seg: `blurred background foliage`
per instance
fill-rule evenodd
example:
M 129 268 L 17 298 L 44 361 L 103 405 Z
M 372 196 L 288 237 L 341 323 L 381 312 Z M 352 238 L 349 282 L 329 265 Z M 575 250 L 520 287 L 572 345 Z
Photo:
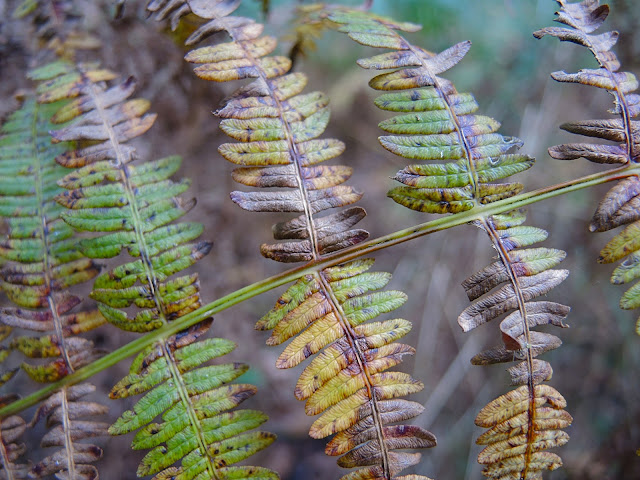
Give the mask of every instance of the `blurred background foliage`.
M 608 234 L 588 234 L 587 223 L 606 186 L 530 206 L 528 224 L 540 226 L 551 233 L 546 245 L 566 250 L 571 277 L 549 297 L 571 305 L 570 328 L 559 333 L 565 346 L 546 355 L 555 370 L 551 384 L 565 395 L 575 424 L 568 430 L 572 440 L 559 451 L 566 466 L 548 476 L 552 479 L 610 480 L 640 478 L 640 458 L 633 453 L 640 445 L 640 338 L 634 333 L 637 313 L 621 311 L 617 305 L 623 289 L 609 285 L 610 266 L 597 265 L 594 261 Z M 423 25 L 422 31 L 409 37 L 414 43 L 435 52 L 467 39 L 474 43 L 467 57 L 447 75 L 461 91 L 475 94 L 481 112 L 502 121 L 502 133 L 524 139 L 523 151 L 538 158 L 536 166 L 520 179 L 531 190 L 598 170 L 585 161 L 560 163 L 547 157 L 547 147 L 574 139 L 557 128 L 563 121 L 603 117 L 612 100 L 605 94 L 586 87 L 555 84 L 549 77 L 550 71 L 594 67 L 594 61 L 583 49 L 549 39 L 534 40 L 532 31 L 551 24 L 556 3 L 549 0 L 374 0 L 374 12 Z M 215 153 L 217 145 L 228 140 L 217 128 L 217 119 L 211 115 L 229 90 L 198 80 L 182 60 L 185 51 L 162 31 L 162 25 L 145 19 L 144 2 L 128 1 L 123 20 L 109 18 L 114 6 L 105 0 L 75 0 L 85 26 L 103 40 L 103 47 L 92 55 L 123 75 L 135 75 L 139 82 L 139 96 L 148 98 L 160 118 L 136 146 L 144 159 L 180 153 L 184 158 L 183 174 L 193 180 L 192 194 L 199 199 L 191 217 L 205 223 L 205 237 L 214 240 L 214 251 L 198 265 L 204 300 L 211 300 L 281 270 L 282 266 L 259 257 L 258 245 L 270 239 L 270 228 L 280 215 L 251 215 L 241 211 L 229 200 L 231 166 Z M 502 367 L 472 367 L 468 360 L 481 349 L 501 342 L 497 323 L 464 335 L 455 322 L 467 302 L 460 283 L 493 256 L 487 239 L 476 228 L 464 226 L 390 249 L 377 255 L 377 269 L 394 272 L 391 288 L 405 290 L 410 300 L 399 314 L 415 323 L 410 342 L 419 353 L 404 367 L 427 386 L 415 399 L 424 403 L 427 411 L 415 420 L 436 434 L 440 445 L 425 454 L 415 472 L 442 480 L 481 479 L 475 440 L 481 430 L 473 425 L 474 416 L 485 403 L 508 390 L 508 376 Z M 326 134 L 346 141 L 348 149 L 340 161 L 355 168 L 352 183 L 366 193 L 361 203 L 369 212 L 365 227 L 375 236 L 431 219 L 401 207 L 384 197 L 393 182 L 388 178 L 406 163 L 379 147 L 377 123 L 387 115 L 373 106 L 374 92 L 366 86 L 371 74 L 355 66 L 355 60 L 371 53 L 340 34 L 328 32 L 318 42 L 317 49 L 295 66 L 309 74 L 311 88 L 326 91 L 332 99 L 332 121 Z M 279 292 L 269 293 L 217 315 L 213 333 L 237 341 L 236 359 L 252 363 L 248 380 L 258 385 L 261 393 L 251 402 L 271 416 L 268 428 L 279 435 L 279 442 L 263 455 L 262 463 L 279 471 L 284 480 L 333 479 L 342 474 L 334 461 L 323 454 L 323 442 L 310 439 L 306 433 L 311 422 L 292 393 L 298 372 L 278 371 L 273 366 L 280 350 L 264 347 L 265 335 L 253 331 L 253 323 L 271 307 Z M 23 80 L 26 69 L 38 63 L 31 29 L 9 17 L 18 0 L 0 0 L 0 116 L 16 108 L 15 91 L 32 87 Z M 624 69 L 640 74 L 640 11 L 637 0 L 611 0 L 612 13 L 606 25 L 621 32 L 617 51 Z M 129 450 L 128 440 L 112 439 L 105 445 L 107 454 L 100 466 L 103 478 L 133 480 L 140 455 Z M 281 51 L 290 49 L 292 15 L 297 1 L 272 0 L 266 30 L 281 38 Z M 112 349 L 133 338 L 114 329 L 101 330 L 98 345 Z M 129 367 L 124 364 L 101 376 L 102 396 Z M 245 0 L 239 13 L 262 19 L 261 1 Z M 129 404 L 111 405 L 113 418 Z M 36 388 L 22 377 L 25 392 Z

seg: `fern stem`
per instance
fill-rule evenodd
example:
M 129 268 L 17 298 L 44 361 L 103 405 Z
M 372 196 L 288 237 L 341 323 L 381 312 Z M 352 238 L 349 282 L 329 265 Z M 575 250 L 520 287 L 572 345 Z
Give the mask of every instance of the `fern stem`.
M 294 268 L 239 289 L 175 320 L 127 344 L 56 382 L 0 409 L 0 419 L 19 412 L 38 403 L 63 387 L 79 383 L 133 355 L 163 338 L 186 328 L 244 301 L 293 281 L 304 275 L 318 272 L 322 270 L 371 253 L 433 233 L 502 213 L 545 200 L 591 187 L 635 175 L 640 175 L 640 165 L 631 164 L 620 168 L 598 173 L 524 193 L 486 205 L 481 205 L 470 210 L 417 225 L 369 240 L 324 257 L 322 260 Z

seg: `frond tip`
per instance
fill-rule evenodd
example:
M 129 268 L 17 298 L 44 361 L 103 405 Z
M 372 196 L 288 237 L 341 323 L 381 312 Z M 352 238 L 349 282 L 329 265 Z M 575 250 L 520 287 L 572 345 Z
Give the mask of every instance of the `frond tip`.
M 547 449 L 561 446 L 567 443 L 569 436 L 561 430 L 571 425 L 572 417 L 565 411 L 566 401 L 556 390 L 547 385 L 536 385 L 535 393 L 532 397 L 527 386 L 522 386 L 492 401 L 479 412 L 475 421 L 476 425 L 489 429 L 477 439 L 476 444 L 487 445 L 478 456 L 478 463 L 486 465 L 482 473 L 489 478 L 505 480 L 510 479 L 528 479 L 541 478 L 542 470 L 554 470 L 562 466 L 562 460 L 556 454 L 543 451 Z M 530 404 L 535 405 L 532 410 Z

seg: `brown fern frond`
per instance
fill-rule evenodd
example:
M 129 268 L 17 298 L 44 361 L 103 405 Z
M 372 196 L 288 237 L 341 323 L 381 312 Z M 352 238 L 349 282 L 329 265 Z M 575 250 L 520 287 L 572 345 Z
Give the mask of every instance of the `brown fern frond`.
M 319 212 L 352 204 L 362 196 L 351 187 L 342 185 L 351 176 L 351 169 L 343 166 L 325 166 L 317 164 L 342 154 L 345 145 L 336 139 L 319 139 L 325 129 L 329 119 L 328 98 L 320 92 L 302 94 L 308 78 L 302 73 L 288 73 L 291 63 L 286 57 L 270 56 L 276 46 L 275 38 L 261 35 L 263 26 L 248 19 L 236 17 L 216 17 L 194 33 L 187 43 L 194 42 L 218 30 L 227 30 L 233 42 L 193 50 L 186 57 L 187 61 L 198 64 L 194 71 L 199 77 L 220 82 L 247 78 L 256 79 L 235 93 L 217 113 L 222 118 L 221 127 L 225 133 L 240 142 L 223 144 L 219 148 L 220 154 L 229 161 L 242 167 L 233 170 L 233 179 L 249 187 L 288 189 L 264 192 L 231 192 L 231 199 L 245 210 L 256 211 L 302 213 L 297 218 L 273 226 L 274 237 L 284 242 L 261 246 L 263 256 L 285 262 L 307 261 L 360 242 L 368 237 L 367 231 L 351 228 L 366 215 L 362 208 L 355 207 L 322 217 L 316 216 Z
M 64 388 L 50 397 L 40 406 L 33 419 L 30 426 L 35 425 L 41 418 L 46 418 L 49 430 L 42 439 L 41 444 L 42 448 L 53 447 L 61 447 L 61 449 L 47 457 L 31 468 L 31 472 L 37 479 L 55 474 L 59 478 L 86 480 L 95 480 L 99 477 L 96 467 L 90 464 L 96 461 L 102 457 L 102 449 L 95 445 L 77 442 L 88 438 L 106 436 L 109 423 L 97 422 L 92 417 L 106 414 L 109 410 L 105 406 L 92 402 L 78 400 L 96 389 L 93 385 L 84 384 Z
M 585 47 L 591 51 L 599 65 L 599 69 L 583 69 L 576 73 L 555 72 L 550 75 L 559 82 L 574 83 L 597 87 L 610 93 L 614 99 L 614 105 L 610 112 L 618 117 L 565 123 L 559 127 L 569 132 L 614 143 L 614 145 L 606 144 L 573 143 L 556 146 L 549 149 L 549 154 L 554 158 L 564 160 L 583 158 L 593 162 L 617 165 L 621 174 L 636 167 L 640 159 L 640 121 L 634 120 L 640 113 L 640 94 L 634 93 L 638 87 L 638 80 L 632 73 L 620 71 L 620 62 L 612 50 L 618 39 L 618 32 L 613 31 L 597 34 L 593 33 L 602 26 L 609 14 L 609 5 L 600 5 L 599 0 L 587 0 L 576 3 L 559 0 L 560 9 L 556 20 L 569 28 L 549 27 L 534 32 L 536 39 L 550 34 L 562 41 L 569 41 Z M 628 176 L 607 192 L 595 212 L 590 227 L 592 232 L 602 232 L 626 225 L 625 229 L 617 235 L 603 248 L 598 259 L 599 263 L 611 263 L 625 259 L 613 272 L 611 280 L 615 284 L 624 284 L 640 279 L 640 182 L 636 174 Z M 620 306 L 624 309 L 634 309 L 640 307 L 640 283 L 636 283 L 621 297 Z M 640 318 L 637 324 L 637 330 L 640 335 Z
M 20 457 L 26 452 L 26 445 L 18 442 L 26 430 L 27 426 L 26 422 L 20 417 L 16 415 L 1 419 L 0 424 L 0 480 L 21 480 L 29 478 L 30 465 L 18 463 Z M 4 395 L 0 397 L 0 406 L 5 406 L 16 399 L 16 395 Z
M 60 58 L 73 58 L 78 50 L 97 49 L 100 45 L 99 39 L 79 27 L 81 16 L 73 1 L 67 0 L 20 0 L 12 13 L 12 19 L 17 20 L 31 17 L 34 31 L 34 36 L 41 44 L 41 53 L 47 50 L 52 51 Z

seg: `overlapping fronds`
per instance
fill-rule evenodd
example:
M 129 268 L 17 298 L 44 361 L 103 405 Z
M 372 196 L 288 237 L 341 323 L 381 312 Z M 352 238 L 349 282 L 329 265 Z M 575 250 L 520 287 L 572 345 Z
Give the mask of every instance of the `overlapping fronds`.
M 246 186 L 272 189 L 267 192 L 231 192 L 232 200 L 245 210 L 268 212 L 294 212 L 302 215 L 273 227 L 274 237 L 284 242 L 261 246 L 263 256 L 284 262 L 309 261 L 319 256 L 360 242 L 369 235 L 365 230 L 351 228 L 366 215 L 363 208 L 355 207 L 318 218 L 317 214 L 326 210 L 353 204 L 361 198 L 361 193 L 344 184 L 353 172 L 349 167 L 318 165 L 323 161 L 336 157 L 344 151 L 344 144 L 336 139 L 320 139 L 329 120 L 328 98 L 321 92 L 302 94 L 308 78 L 302 73 L 288 73 L 292 62 L 286 57 L 270 55 L 276 47 L 276 38 L 262 35 L 263 26 L 245 18 L 224 16 L 232 10 L 224 1 L 218 10 L 211 9 L 214 18 L 194 33 L 188 42 L 192 43 L 217 31 L 226 30 L 232 38 L 231 42 L 195 49 L 186 56 L 187 61 L 198 64 L 194 72 L 201 78 L 220 82 L 250 78 L 253 82 L 237 91 L 216 114 L 223 118 L 220 128 L 239 143 L 222 144 L 218 150 L 225 159 L 240 166 L 233 171 L 233 179 Z
M 419 404 L 396 398 L 422 390 L 423 384 L 404 373 L 385 371 L 399 363 L 404 355 L 414 353 L 410 346 L 392 342 L 409 332 L 410 323 L 399 319 L 367 324 L 363 323 L 399 307 L 405 300 L 405 294 L 395 291 L 366 293 L 384 287 L 391 277 L 385 273 L 367 273 L 374 260 L 363 260 L 316 272 L 301 279 L 282 296 L 274 309 L 257 324 L 257 329 L 274 331 L 266 343 L 276 345 L 292 340 L 277 361 L 277 368 L 290 368 L 319 353 L 302 374 L 295 393 L 298 399 L 306 401 L 307 415 L 323 414 L 311 427 L 310 436 L 320 439 L 336 433 L 326 449 L 328 455 L 342 456 L 337 463 L 344 468 L 359 468 L 342 479 L 425 478 L 421 477 L 396 477 L 403 469 L 418 462 L 420 454 L 400 452 L 395 450 L 430 447 L 436 444 L 434 435 L 419 427 L 393 424 L 416 416 L 423 410 Z M 262 255 L 284 262 L 313 261 L 325 254 L 356 244 L 367 237 L 367 231 L 351 228 L 366 214 L 359 206 L 317 218 L 318 212 L 352 204 L 362 196 L 351 187 L 342 185 L 351 176 L 351 169 L 343 166 L 322 166 L 317 164 L 342 154 L 345 144 L 335 139 L 319 139 L 329 120 L 328 99 L 321 92 L 302 94 L 308 78 L 302 73 L 288 73 L 291 66 L 289 58 L 269 55 L 277 47 L 274 37 L 261 36 L 263 27 L 249 19 L 225 16 L 232 12 L 232 2 L 213 2 L 219 4 L 206 13 L 211 20 L 193 34 L 187 43 L 193 43 L 217 31 L 226 31 L 232 37 L 232 42 L 195 49 L 186 56 L 187 61 L 198 64 L 194 71 L 200 78 L 217 81 L 253 79 L 251 83 L 236 91 L 216 113 L 222 118 L 221 129 L 240 143 L 222 144 L 218 150 L 225 159 L 241 166 L 233 171 L 233 178 L 244 186 L 280 189 L 268 192 L 232 192 L 231 199 L 245 210 L 255 211 L 303 213 L 296 218 L 273 226 L 274 237 L 285 242 L 261 246 Z
M 614 97 L 614 107 L 609 111 L 618 118 L 579 121 L 563 124 L 560 128 L 572 133 L 608 141 L 615 144 L 570 143 L 549 148 L 549 154 L 554 158 L 564 160 L 583 158 L 593 162 L 616 165 L 623 171 L 636 165 L 640 158 L 640 122 L 633 120 L 640 112 L 640 94 L 634 93 L 638 87 L 638 80 L 632 73 L 619 71 L 621 65 L 612 49 L 618 38 L 618 32 L 592 33 L 602 26 L 609 13 L 609 5 L 600 5 L 598 0 L 589 0 L 576 3 L 558 1 L 561 7 L 556 20 L 568 27 L 546 27 L 534 33 L 537 38 L 549 35 L 584 46 L 592 52 L 599 65 L 598 69 L 583 69 L 576 73 L 554 72 L 551 77 L 560 82 L 577 83 L 604 89 Z M 599 263 L 610 263 L 625 259 L 613 272 L 611 280 L 615 284 L 627 284 L 640 278 L 640 202 L 640 180 L 634 175 L 623 179 L 607 193 L 600 203 L 591 222 L 590 230 L 596 232 L 608 231 L 622 225 L 628 225 L 604 247 L 598 259 Z M 636 283 L 621 297 L 620 306 L 624 309 L 634 309 L 640 307 L 640 283 Z M 637 324 L 637 330 L 640 335 L 640 319 Z
M 420 27 L 406 23 L 400 23 L 361 11 L 337 7 L 311 7 L 308 14 L 311 19 L 328 19 L 358 43 L 393 51 L 357 61 L 362 68 L 391 71 L 377 75 L 368 83 L 372 88 L 387 92 L 374 101 L 380 109 L 402 113 L 379 124 L 389 134 L 378 138 L 384 148 L 401 157 L 426 162 L 410 165 L 393 177 L 404 186 L 393 188 L 388 194 L 393 200 L 409 208 L 427 213 L 454 214 L 515 195 L 524 188 L 519 182 L 493 183 L 530 168 L 535 160 L 527 155 L 514 153 L 521 145 L 521 140 L 496 133 L 500 124 L 492 118 L 474 114 L 479 107 L 471 94 L 459 94 L 451 82 L 439 76 L 459 62 L 470 48 L 470 42 L 462 42 L 436 55 L 412 44 L 397 31 L 413 32 Z M 497 411 L 499 421 L 492 423 L 480 412 L 478 424 L 495 428 L 481 437 L 478 442 L 490 445 L 478 457 L 479 463 L 487 465 L 483 473 L 491 478 L 539 478 L 542 469 L 557 467 L 562 463 L 557 455 L 536 452 L 564 444 L 569 437 L 559 429 L 569 424 L 572 418 L 563 412 L 564 422 L 549 428 L 538 420 L 546 418 L 534 400 L 538 384 L 552 377 L 550 364 L 535 357 L 560 345 L 560 340 L 553 335 L 531 331 L 537 324 L 561 325 L 570 308 L 551 302 L 529 302 L 536 297 L 545 294 L 566 278 L 568 271 L 551 269 L 566 256 L 562 251 L 545 248 L 518 249 L 546 239 L 546 231 L 521 225 L 526 218 L 520 211 L 501 216 L 489 216 L 476 222 L 488 235 L 499 256 L 497 261 L 467 279 L 463 284 L 470 299 L 477 300 L 460 315 L 458 321 L 465 332 L 515 309 L 501 324 L 503 345 L 477 355 L 471 362 L 479 365 L 516 361 L 517 365 L 509 369 L 513 385 L 526 385 L 517 394 L 529 399 L 519 411 L 512 404 L 513 392 L 500 397 L 486 408 Z
M 66 150 L 67 144 L 51 145 L 48 131 L 52 128 L 51 117 L 59 105 L 40 105 L 33 99 L 28 99 L 21 108 L 10 116 L 2 127 L 0 141 L 0 216 L 5 217 L 8 225 L 8 232 L 0 247 L 0 256 L 4 261 L 0 274 L 1 288 L 18 307 L 0 307 L 1 320 L 5 325 L 48 334 L 37 338 L 24 336 L 13 339 L 11 345 L 29 357 L 49 359 L 48 363 L 37 365 L 24 363 L 23 368 L 33 379 L 42 382 L 55 381 L 94 359 L 98 353 L 92 342 L 76 335 L 90 330 L 104 323 L 104 319 L 97 310 L 80 312 L 71 312 L 82 300 L 68 291 L 70 287 L 94 278 L 101 268 L 94 262 L 85 258 L 78 249 L 74 230 L 60 219 L 63 208 L 54 201 L 54 197 L 64 191 L 55 183 L 68 172 L 55 163 L 55 157 Z
M 410 331 L 411 323 L 402 319 L 365 323 L 381 314 L 395 310 L 405 302 L 406 295 L 398 291 L 375 291 L 384 287 L 392 276 L 384 272 L 369 272 L 374 260 L 369 259 L 352 262 L 303 277 L 282 295 L 273 309 L 259 321 L 255 328 L 263 330 L 274 329 L 266 343 L 275 346 L 293 338 L 278 359 L 278 368 L 292 368 L 320 351 L 302 372 L 295 390 L 296 398 L 307 401 L 305 410 L 308 415 L 321 415 L 312 425 L 310 435 L 316 439 L 335 434 L 324 451 L 329 455 L 341 456 L 337 463 L 344 468 L 361 468 L 344 476 L 342 480 L 408 478 L 425 479 L 417 476 L 395 477 L 401 470 L 418 462 L 421 454 L 395 451 L 399 449 L 430 448 L 437 442 L 432 433 L 418 426 L 392 424 L 413 418 L 423 411 L 421 404 L 397 398 L 423 390 L 423 384 L 405 373 L 385 371 L 401 362 L 403 357 L 414 353 L 413 347 L 395 342 Z
M 182 160 L 177 156 L 135 165 L 136 151 L 124 142 L 145 132 L 154 123 L 155 115 L 146 113 L 150 103 L 138 99 L 124 101 L 132 95 L 135 84 L 132 78 L 111 86 L 104 83 L 114 77 L 110 71 L 56 62 L 41 71 L 40 101 L 74 98 L 54 114 L 55 123 L 75 119 L 71 125 L 51 132 L 55 141 L 77 141 L 81 147 L 58 156 L 57 161 L 63 166 L 77 168 L 57 182 L 68 190 L 55 199 L 69 210 L 61 216 L 74 228 L 102 234 L 79 241 L 80 249 L 90 258 L 113 258 L 125 248 L 135 259 L 99 276 L 91 293 L 107 320 L 123 329 L 141 332 L 151 331 L 201 306 L 197 273 L 170 278 L 210 252 L 211 242 L 197 241 L 203 227 L 196 223 L 171 223 L 184 215 L 195 204 L 194 200 L 179 197 L 188 189 L 189 180 L 171 181 Z M 186 331 L 160 339 L 140 355 L 131 368 L 131 373 L 114 387 L 111 397 L 121 398 L 149 391 L 130 411 L 125 412 L 110 429 L 111 434 L 123 434 L 147 426 L 136 438 L 133 448 L 153 448 L 137 469 L 140 476 L 156 473 L 155 479 L 278 478 L 274 472 L 255 467 L 229 467 L 269 445 L 275 437 L 267 432 L 244 433 L 263 422 L 265 417 L 257 413 L 224 413 L 255 392 L 255 388 L 247 385 L 226 385 L 247 370 L 243 365 L 200 366 L 230 351 L 228 342 L 218 339 L 195 342 L 211 325 L 210 319 Z M 160 413 L 166 423 L 148 425 Z M 140 310 L 134 313 L 128 308 L 134 305 Z M 182 466 L 172 467 L 179 460 Z

